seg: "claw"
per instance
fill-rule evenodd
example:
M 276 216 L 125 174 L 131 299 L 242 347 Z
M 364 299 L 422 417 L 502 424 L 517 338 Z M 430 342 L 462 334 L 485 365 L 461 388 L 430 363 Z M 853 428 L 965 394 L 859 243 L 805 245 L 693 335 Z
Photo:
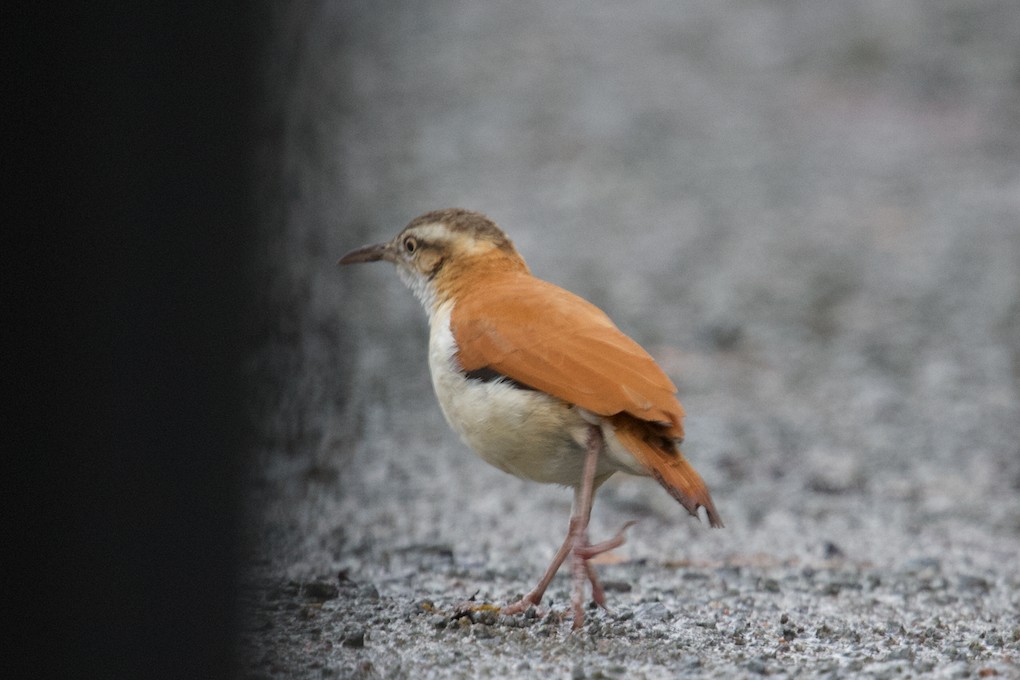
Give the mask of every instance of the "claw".
M 517 601 L 509 604 L 500 609 L 500 613 L 510 616 L 526 612 L 531 608 L 535 607 L 538 616 L 542 616 L 542 611 L 538 606 L 538 601 L 533 598 L 533 593 L 530 593 Z

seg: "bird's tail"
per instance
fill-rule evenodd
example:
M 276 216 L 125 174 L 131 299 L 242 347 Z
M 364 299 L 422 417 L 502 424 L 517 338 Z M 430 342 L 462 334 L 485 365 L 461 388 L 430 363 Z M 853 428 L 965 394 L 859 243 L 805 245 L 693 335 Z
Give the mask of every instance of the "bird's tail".
M 635 418 L 624 412 L 611 418 L 617 439 L 681 505 L 693 515 L 698 517 L 698 507 L 705 507 L 711 527 L 724 527 L 723 523 L 717 512 L 705 483 L 679 450 L 673 440 L 656 431 L 656 425 Z

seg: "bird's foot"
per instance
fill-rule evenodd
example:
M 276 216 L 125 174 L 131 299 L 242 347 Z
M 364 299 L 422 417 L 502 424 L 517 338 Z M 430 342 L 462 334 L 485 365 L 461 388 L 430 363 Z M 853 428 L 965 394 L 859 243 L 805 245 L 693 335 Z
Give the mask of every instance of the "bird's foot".
M 636 521 L 627 521 L 612 539 L 592 545 L 588 542 L 586 526 L 571 530 L 573 541 L 571 552 L 571 563 L 574 586 L 572 605 L 574 615 L 573 629 L 576 630 L 583 626 L 584 618 L 583 606 L 585 586 L 585 581 L 590 582 L 592 589 L 592 599 L 599 606 L 606 610 L 605 592 L 598 579 L 594 567 L 590 562 L 594 557 L 620 547 L 625 541 L 625 532 Z
M 510 616 L 526 612 L 534 607 L 537 617 L 541 617 L 543 613 L 539 606 L 542 595 L 536 595 L 533 591 L 517 601 L 504 606 L 500 609 L 500 613 Z

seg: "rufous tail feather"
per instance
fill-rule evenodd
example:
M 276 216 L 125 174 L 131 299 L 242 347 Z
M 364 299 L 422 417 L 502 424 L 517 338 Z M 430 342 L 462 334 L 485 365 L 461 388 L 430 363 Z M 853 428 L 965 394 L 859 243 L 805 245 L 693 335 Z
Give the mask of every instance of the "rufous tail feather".
M 698 517 L 698 506 L 705 508 L 711 527 L 724 527 L 723 523 L 717 512 L 705 483 L 679 450 L 673 440 L 657 431 L 663 428 L 623 413 L 611 418 L 617 438 L 667 491 L 691 514 Z

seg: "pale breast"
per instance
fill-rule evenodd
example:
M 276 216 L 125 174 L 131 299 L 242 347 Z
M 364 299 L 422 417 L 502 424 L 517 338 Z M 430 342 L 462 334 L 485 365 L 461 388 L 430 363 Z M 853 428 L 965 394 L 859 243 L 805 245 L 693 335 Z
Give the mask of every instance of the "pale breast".
M 454 431 L 485 461 L 516 476 L 536 481 L 574 486 L 580 480 L 589 423 L 574 406 L 538 391 L 522 388 L 510 381 L 470 379 L 460 370 L 455 360 L 457 348 L 449 324 L 452 302 L 437 307 L 432 316 L 429 351 L 429 364 L 433 385 L 444 416 Z M 602 456 L 597 474 L 610 473 L 615 467 Z

